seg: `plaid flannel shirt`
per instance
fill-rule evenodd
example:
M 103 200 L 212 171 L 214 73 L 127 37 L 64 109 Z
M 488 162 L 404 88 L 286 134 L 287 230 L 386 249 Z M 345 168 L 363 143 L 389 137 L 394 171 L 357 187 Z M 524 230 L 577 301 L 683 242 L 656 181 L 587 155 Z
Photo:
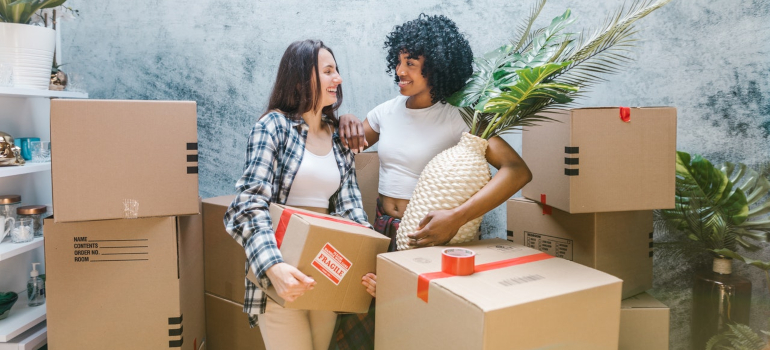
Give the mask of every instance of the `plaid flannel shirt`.
M 308 130 L 308 125 L 301 119 L 295 122 L 276 112 L 271 112 L 260 119 L 253 128 L 249 138 L 243 175 L 236 184 L 237 195 L 225 214 L 224 221 L 228 233 L 240 244 L 244 247 L 247 258 L 246 270 L 251 267 L 260 281 L 258 286 L 245 279 L 246 289 L 244 307 L 244 312 L 249 314 L 250 325 L 254 328 L 257 324 L 257 315 L 264 313 L 267 296 L 262 291 L 271 284 L 265 273 L 269 267 L 284 261 L 277 246 L 269 212 L 270 203 L 285 204 L 304 153 Z M 341 186 L 330 199 L 330 214 L 350 219 L 371 228 L 363 209 L 360 191 L 357 184 L 353 153 L 342 146 L 339 136 L 335 130 L 332 139 L 332 147 L 341 175 Z

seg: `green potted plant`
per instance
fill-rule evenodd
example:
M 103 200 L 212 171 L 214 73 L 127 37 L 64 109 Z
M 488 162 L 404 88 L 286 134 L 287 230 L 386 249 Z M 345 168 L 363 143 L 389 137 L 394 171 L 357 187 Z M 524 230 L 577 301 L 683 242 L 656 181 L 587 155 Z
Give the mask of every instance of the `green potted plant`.
M 753 331 L 749 326 L 742 324 L 729 324 L 727 330 L 711 338 L 706 345 L 706 350 L 770 350 L 770 343 L 763 340 L 761 336 Z M 770 332 L 766 331 L 760 331 L 766 337 L 770 337 Z M 770 326 L 770 319 L 768 323 Z
M 618 73 L 624 64 L 632 60 L 626 53 L 634 45 L 635 22 L 672 0 L 637 0 L 613 13 L 601 28 L 593 32 L 571 33 L 566 30 L 573 21 L 570 9 L 553 19 L 547 27 L 535 29 L 533 25 L 547 0 L 539 0 L 528 17 L 519 28 L 517 35 L 511 42 L 474 59 L 474 72 L 466 86 L 449 98 L 448 102 L 462 109 L 463 118 L 470 128 L 470 133 L 463 135 L 459 144 L 443 152 L 430 161 L 421 174 L 410 202 L 406 209 L 397 234 L 398 250 L 409 249 L 407 235 L 416 231 L 419 223 L 431 210 L 455 208 L 466 201 L 489 181 L 490 175 L 485 156 L 487 141 L 492 137 L 553 120 L 541 114 L 545 109 L 565 107 L 580 95 L 580 90 L 605 80 L 602 75 Z M 480 217 L 463 225 L 449 244 L 471 241 L 477 232 L 481 221 Z
M 770 189 L 770 182 L 755 171 L 742 164 L 726 163 L 718 169 L 700 155 L 693 156 L 684 152 L 677 152 L 676 179 L 676 208 L 660 211 L 664 218 L 675 225 L 687 238 L 700 244 L 704 251 L 710 253 L 713 259 L 712 268 L 696 273 L 693 289 L 693 314 L 691 327 L 692 349 L 703 349 L 709 339 L 718 333 L 727 330 L 728 324 L 748 324 L 751 299 L 751 281 L 732 274 L 732 260 L 738 260 L 767 271 L 770 267 L 770 263 L 745 257 L 743 251 L 758 251 L 761 242 L 767 242 L 770 231 L 770 201 L 766 200 Z
M 44 9 L 54 8 L 63 5 L 67 0 L 0 0 L 0 64 L 7 67 L 13 67 L 14 86 L 22 88 L 48 89 L 56 41 L 56 34 L 53 29 L 32 24 L 36 13 Z

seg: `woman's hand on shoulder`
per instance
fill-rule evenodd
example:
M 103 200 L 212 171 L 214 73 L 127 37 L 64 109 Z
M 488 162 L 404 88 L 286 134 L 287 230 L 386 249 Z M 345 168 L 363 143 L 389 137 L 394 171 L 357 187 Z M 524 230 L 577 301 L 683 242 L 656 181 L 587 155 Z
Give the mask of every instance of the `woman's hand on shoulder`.
M 362 277 L 362 285 L 367 288 L 366 289 L 369 294 L 373 296 L 371 297 L 376 297 L 376 275 L 373 273 L 368 273 Z
M 339 134 L 342 144 L 354 153 L 358 153 L 364 150 L 368 145 L 364 129 L 363 122 L 354 115 L 352 114 L 344 114 L 339 117 Z
M 279 296 L 285 300 L 290 302 L 295 300 L 309 290 L 313 289 L 316 283 L 313 279 L 305 275 L 293 266 L 286 263 L 278 263 L 267 269 L 266 274 Z

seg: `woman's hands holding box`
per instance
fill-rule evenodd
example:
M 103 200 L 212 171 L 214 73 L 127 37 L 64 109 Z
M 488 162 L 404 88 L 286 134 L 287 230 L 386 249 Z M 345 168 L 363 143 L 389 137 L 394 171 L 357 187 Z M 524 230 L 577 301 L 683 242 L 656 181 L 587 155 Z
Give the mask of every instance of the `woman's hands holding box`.
M 279 296 L 288 302 L 294 301 L 301 296 L 307 291 L 313 289 L 316 283 L 313 279 L 304 274 L 294 267 L 286 263 L 278 263 L 267 269 L 266 274 L 275 288 Z

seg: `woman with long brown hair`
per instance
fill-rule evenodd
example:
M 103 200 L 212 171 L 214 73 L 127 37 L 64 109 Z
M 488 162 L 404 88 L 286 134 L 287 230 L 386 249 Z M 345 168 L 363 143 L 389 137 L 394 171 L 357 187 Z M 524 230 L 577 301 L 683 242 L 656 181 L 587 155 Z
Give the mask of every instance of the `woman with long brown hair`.
M 292 302 L 314 287 L 315 281 L 284 261 L 277 246 L 268 209 L 271 203 L 285 204 L 340 216 L 370 227 L 362 207 L 361 195 L 356 181 L 353 153 L 343 146 L 337 133 L 338 121 L 335 114 L 342 101 L 341 79 L 333 52 L 320 41 L 306 40 L 292 43 L 282 57 L 266 113 L 261 117 L 252 130 L 249 138 L 243 175 L 236 185 L 237 196 L 228 209 L 224 218 L 227 231 L 245 249 L 248 265 L 259 279 L 257 286 L 247 279 L 244 312 L 249 314 L 252 327 L 258 324 L 268 350 L 325 350 L 329 345 L 337 316 L 334 312 L 285 309 L 267 297 L 262 291 L 272 285 L 284 300 Z

